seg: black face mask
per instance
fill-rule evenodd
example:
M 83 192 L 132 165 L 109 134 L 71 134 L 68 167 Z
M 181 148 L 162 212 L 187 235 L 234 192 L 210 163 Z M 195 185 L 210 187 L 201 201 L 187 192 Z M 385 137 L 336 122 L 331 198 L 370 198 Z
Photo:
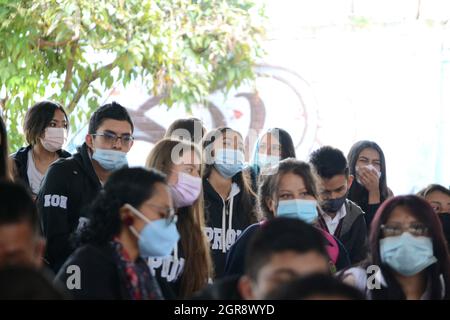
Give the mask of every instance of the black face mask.
M 342 196 L 344 197 L 333 199 L 323 201 L 321 206 L 324 211 L 330 213 L 336 213 L 342 206 L 345 202 L 347 195 Z
M 449 241 L 450 239 L 450 213 L 439 213 L 438 216 L 441 222 L 445 237 L 446 237 L 447 241 Z

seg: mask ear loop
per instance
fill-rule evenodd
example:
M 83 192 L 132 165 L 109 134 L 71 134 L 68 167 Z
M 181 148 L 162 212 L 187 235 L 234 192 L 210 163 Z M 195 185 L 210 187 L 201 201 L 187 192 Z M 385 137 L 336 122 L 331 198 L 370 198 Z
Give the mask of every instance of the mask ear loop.
M 124 204 L 124 207 L 128 209 L 134 213 L 137 216 L 143 220 L 148 224 L 149 223 L 151 223 L 151 221 L 135 208 L 129 204 Z M 130 220 L 128 219 L 129 220 L 125 222 L 128 226 L 131 232 L 139 239 L 141 239 L 141 237 L 139 233 L 133 226 L 129 224 Z

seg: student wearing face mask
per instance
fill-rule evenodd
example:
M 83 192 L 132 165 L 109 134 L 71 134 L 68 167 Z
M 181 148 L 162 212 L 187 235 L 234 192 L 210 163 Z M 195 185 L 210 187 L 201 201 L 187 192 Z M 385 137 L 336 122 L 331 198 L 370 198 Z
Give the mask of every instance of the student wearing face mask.
M 171 194 L 163 174 L 155 170 L 149 170 L 141 168 L 126 168 L 115 171 L 108 179 L 102 191 L 95 200 L 90 208 L 90 223 L 83 229 L 79 240 L 82 246 L 73 253 L 59 271 L 56 280 L 67 288 L 73 295 L 75 299 L 141 300 L 161 299 L 162 295 L 158 283 L 149 270 L 146 259 L 150 257 L 163 257 L 169 255 L 179 239 L 179 234 L 176 227 L 176 216 L 173 208 Z M 73 266 L 78 266 L 80 272 L 78 285 L 70 278 L 74 274 Z
M 226 276 L 238 275 L 242 275 L 244 271 L 244 263 L 248 245 L 253 235 L 267 220 L 271 220 L 277 217 L 284 217 L 300 219 L 314 226 L 320 230 L 325 242 L 329 258 L 330 271 L 340 270 L 349 266 L 350 264 L 346 250 L 340 241 L 322 229 L 318 221 L 318 217 L 321 210 L 317 203 L 318 195 L 316 184 L 316 178 L 312 172 L 309 164 L 290 158 L 280 161 L 277 168 L 272 175 L 265 176 L 260 186 L 258 194 L 258 207 L 260 214 L 266 219 L 261 222 L 253 224 L 246 229 L 231 248 L 227 256 L 225 271 Z
M 205 224 L 201 172 L 201 151 L 191 143 L 165 139 L 156 144 L 147 158 L 146 167 L 159 170 L 166 174 L 169 187 L 178 219 L 177 225 L 180 235 L 180 241 L 174 246 L 172 254 L 166 257 L 150 257 L 148 261 L 151 271 L 157 277 L 166 299 L 175 299 L 186 298 L 207 285 L 208 281 L 212 276 L 212 263 L 209 244 L 204 232 Z
M 21 148 L 11 156 L 13 160 L 12 165 L 12 170 L 15 181 L 21 181 L 31 188 L 34 198 L 38 193 L 43 179 L 50 165 L 57 160 L 61 158 L 67 158 L 71 156 L 68 152 L 62 149 L 67 140 L 69 121 L 66 113 L 64 109 L 60 104 L 49 101 L 45 101 L 34 104 L 25 114 L 24 131 L 28 146 Z
M 339 150 L 328 146 L 324 146 L 313 152 L 310 157 L 310 161 L 319 179 L 319 191 L 321 199 L 321 207 L 323 211 L 319 216 L 319 222 L 323 229 L 336 237 L 343 243 L 347 250 L 352 264 L 357 263 L 365 259 L 367 255 L 367 230 L 364 213 L 359 206 L 347 199 L 347 193 L 353 182 L 353 176 L 349 175 L 349 171 L 346 159 L 343 153 Z
M 85 143 L 77 149 L 78 152 L 68 159 L 61 159 L 50 166 L 42 184 L 37 201 L 44 235 L 47 241 L 47 248 L 46 257 L 51 267 L 56 273 L 61 265 L 74 250 L 69 240 L 70 236 L 87 222 L 85 209 L 97 195 L 102 186 L 113 170 L 127 166 L 127 153 L 133 145 L 133 124 L 127 110 L 122 106 L 114 102 L 105 105 L 96 110 L 90 119 L 88 133 L 85 139 Z
M 442 230 L 440 226 L 438 218 L 433 209 L 425 200 L 413 195 L 394 197 L 383 203 L 374 217 L 370 234 L 370 254 L 369 259 L 357 267 L 344 271 L 340 277 L 347 283 L 353 285 L 364 293 L 368 299 L 379 300 L 437 300 L 450 298 L 450 266 L 449 255 Z M 368 266 L 373 266 L 369 272 Z M 368 279 L 369 273 L 372 279 Z
M 277 165 L 282 160 L 289 158 L 296 158 L 295 148 L 291 137 L 287 131 L 279 128 L 272 128 L 262 135 L 256 144 L 253 157 L 251 169 L 251 174 L 253 190 L 257 191 L 257 187 L 260 182 L 260 177 L 271 173 L 271 168 Z
M 422 197 L 430 203 L 434 210 L 437 214 L 441 222 L 444 233 L 448 244 L 450 245 L 450 190 L 441 185 L 435 184 L 431 184 L 419 192 L 418 195 Z
M 254 207 L 255 197 L 250 185 L 250 181 L 247 173 L 243 171 L 244 167 L 244 149 L 242 135 L 230 128 L 219 128 L 208 133 L 203 142 L 205 167 L 203 174 L 203 185 L 205 206 L 206 234 L 211 246 L 215 277 L 222 278 L 225 265 L 226 253 L 246 227 L 258 220 Z
M 383 151 L 375 142 L 363 140 L 355 143 L 351 148 L 347 157 L 350 173 L 356 180 L 351 186 L 347 198 L 357 204 L 365 213 L 366 224 L 369 229 L 372 220 L 381 203 L 394 195 L 387 185 L 386 170 L 386 163 Z

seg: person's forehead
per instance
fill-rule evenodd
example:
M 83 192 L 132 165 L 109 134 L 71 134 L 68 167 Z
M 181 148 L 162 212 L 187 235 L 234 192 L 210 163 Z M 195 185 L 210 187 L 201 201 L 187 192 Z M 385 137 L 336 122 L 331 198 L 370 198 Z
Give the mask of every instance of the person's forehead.
M 409 209 L 403 206 L 397 206 L 397 207 L 393 209 L 387 220 L 387 223 L 406 223 L 419 222 L 419 221 L 413 214 Z
M 429 201 L 435 201 L 439 202 L 448 203 L 450 202 L 450 196 L 447 195 L 440 191 L 433 191 L 426 196 L 426 199 Z
M 6 245 L 13 246 L 11 245 L 19 246 L 30 242 L 34 237 L 34 231 L 30 223 L 25 221 L 20 222 L 3 224 L 0 225 L 0 243 L 2 246 Z
M 301 187 L 305 188 L 305 185 L 304 181 L 302 177 L 291 172 L 282 175 L 279 182 L 279 189 L 288 188 L 301 188 Z
M 368 158 L 372 160 L 379 160 L 380 158 L 379 152 L 372 148 L 365 148 L 360 152 L 359 157 L 364 157 Z
M 119 134 L 131 134 L 132 130 L 131 126 L 129 122 L 125 120 L 105 119 L 98 128 L 97 131 L 110 131 Z
M 318 252 L 314 250 L 310 250 L 305 252 L 299 252 L 291 250 L 281 251 L 282 252 L 273 253 L 266 262 L 261 270 L 263 274 L 268 275 L 272 273 L 276 272 L 280 270 L 287 270 L 291 271 L 295 273 L 300 272 L 307 266 L 318 265 L 319 267 L 322 263 L 327 268 L 327 261 L 325 257 Z
M 343 174 L 339 174 L 341 175 L 336 175 L 331 178 L 327 179 L 324 178 L 320 179 L 319 184 L 323 189 L 329 190 L 333 190 L 339 188 L 344 185 L 346 184 L 347 180 L 346 176 Z

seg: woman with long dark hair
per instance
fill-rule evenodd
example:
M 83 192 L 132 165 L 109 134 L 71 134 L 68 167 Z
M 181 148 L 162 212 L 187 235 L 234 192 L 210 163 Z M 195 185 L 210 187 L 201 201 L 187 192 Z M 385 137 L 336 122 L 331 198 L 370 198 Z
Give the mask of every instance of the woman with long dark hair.
M 83 230 L 78 240 L 80 247 L 68 259 L 58 272 L 57 279 L 70 290 L 76 299 L 142 300 L 153 299 L 161 299 L 162 295 L 158 283 L 152 275 L 145 260 L 149 257 L 163 257 L 169 255 L 179 239 L 171 194 L 165 179 L 165 175 L 155 170 L 147 170 L 143 168 L 125 168 L 113 172 L 105 184 L 103 189 L 94 201 L 90 209 L 90 220 L 87 226 Z M 69 279 L 74 272 L 73 265 L 81 273 L 79 283 L 73 283 Z
M 351 148 L 347 157 L 350 174 L 354 176 L 356 181 L 351 186 L 347 198 L 359 205 L 364 212 L 367 225 L 369 227 L 374 216 L 383 201 L 394 195 L 387 185 L 386 168 L 386 163 L 384 154 L 379 145 L 371 141 L 364 140 L 355 143 Z
M 203 184 L 205 207 L 206 233 L 211 246 L 215 274 L 216 278 L 222 277 L 225 265 L 226 253 L 237 238 L 246 227 L 258 220 L 254 207 L 255 201 L 255 195 L 251 188 L 248 173 L 244 171 L 244 146 L 242 136 L 236 131 L 230 128 L 225 127 L 210 131 L 203 141 L 205 167 L 203 173 Z
M 372 222 L 370 237 L 370 258 L 360 266 L 344 271 L 341 276 L 344 281 L 355 286 L 366 294 L 367 298 L 377 300 L 419 300 L 450 299 L 450 264 L 449 255 L 441 226 L 437 216 L 433 209 L 427 201 L 415 195 L 393 197 L 382 204 Z M 368 280 L 368 273 L 372 278 Z
M 292 139 L 288 132 L 279 128 L 271 128 L 266 131 L 258 140 L 255 146 L 251 168 L 250 166 L 253 191 L 258 192 L 258 185 L 260 182 L 260 175 L 270 174 L 270 168 L 277 165 L 282 160 L 289 158 L 296 158 L 296 154 L 294 144 Z

